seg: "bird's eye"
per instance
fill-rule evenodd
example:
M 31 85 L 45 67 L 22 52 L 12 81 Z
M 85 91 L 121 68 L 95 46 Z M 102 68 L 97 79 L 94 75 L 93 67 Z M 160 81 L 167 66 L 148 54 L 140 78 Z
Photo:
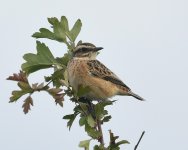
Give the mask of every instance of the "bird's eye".
M 81 51 L 83 52 L 87 52 L 89 50 L 86 48 L 82 48 Z

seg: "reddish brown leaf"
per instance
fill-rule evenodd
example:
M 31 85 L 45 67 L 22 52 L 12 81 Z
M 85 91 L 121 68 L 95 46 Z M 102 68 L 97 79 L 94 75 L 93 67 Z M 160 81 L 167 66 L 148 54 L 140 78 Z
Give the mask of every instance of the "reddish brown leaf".
M 55 98 L 55 103 L 60 105 L 62 108 L 63 106 L 64 97 L 65 93 L 61 93 L 62 91 L 62 89 L 58 88 L 52 88 L 48 90 L 48 93 L 53 96 L 54 100 Z
M 26 75 L 23 71 L 19 71 L 21 72 L 17 74 L 15 73 L 11 76 L 8 77 L 7 80 L 19 81 L 23 82 L 28 83 L 28 80 Z
M 56 104 L 58 104 L 62 107 L 63 107 L 64 95 L 65 94 L 56 94 L 54 97 Z
M 31 97 L 32 96 L 28 96 L 24 102 L 23 106 L 22 104 L 23 111 L 26 115 L 29 111 L 32 104 L 33 107 L 33 101 Z

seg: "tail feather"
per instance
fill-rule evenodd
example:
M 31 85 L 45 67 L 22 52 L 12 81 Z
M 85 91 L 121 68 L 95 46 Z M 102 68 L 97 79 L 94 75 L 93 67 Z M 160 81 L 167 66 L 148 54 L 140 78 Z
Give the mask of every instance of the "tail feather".
M 144 101 L 144 99 L 138 95 L 134 93 L 131 91 L 128 92 L 129 95 L 134 97 L 139 100 Z

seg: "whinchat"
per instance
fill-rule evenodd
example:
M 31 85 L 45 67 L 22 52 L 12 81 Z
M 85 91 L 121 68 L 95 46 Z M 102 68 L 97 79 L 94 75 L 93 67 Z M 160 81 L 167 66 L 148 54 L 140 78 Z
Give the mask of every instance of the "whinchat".
M 84 95 L 83 97 L 93 100 L 105 100 L 112 97 L 116 95 L 123 95 L 132 96 L 138 99 L 139 100 L 144 100 L 143 98 L 136 94 L 132 92 L 130 88 L 120 80 L 118 76 L 116 75 L 109 69 L 99 61 L 96 58 L 98 51 L 102 50 L 104 48 L 100 47 L 97 47 L 94 45 L 90 43 L 83 43 L 76 46 L 76 47 L 73 53 L 73 57 L 69 62 L 67 67 L 69 84 L 71 85 L 74 91 L 78 92 L 79 88 L 82 87 L 87 87 L 89 88 L 89 92 Z

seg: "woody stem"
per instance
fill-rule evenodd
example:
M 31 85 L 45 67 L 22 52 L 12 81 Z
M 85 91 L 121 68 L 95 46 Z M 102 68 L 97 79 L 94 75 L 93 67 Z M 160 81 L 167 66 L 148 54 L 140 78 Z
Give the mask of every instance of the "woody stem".
M 104 141 L 102 129 L 101 124 L 101 120 L 97 119 L 96 118 L 97 123 L 97 127 L 99 132 L 101 133 L 101 135 L 98 140 L 101 144 L 102 145 L 104 146 Z

